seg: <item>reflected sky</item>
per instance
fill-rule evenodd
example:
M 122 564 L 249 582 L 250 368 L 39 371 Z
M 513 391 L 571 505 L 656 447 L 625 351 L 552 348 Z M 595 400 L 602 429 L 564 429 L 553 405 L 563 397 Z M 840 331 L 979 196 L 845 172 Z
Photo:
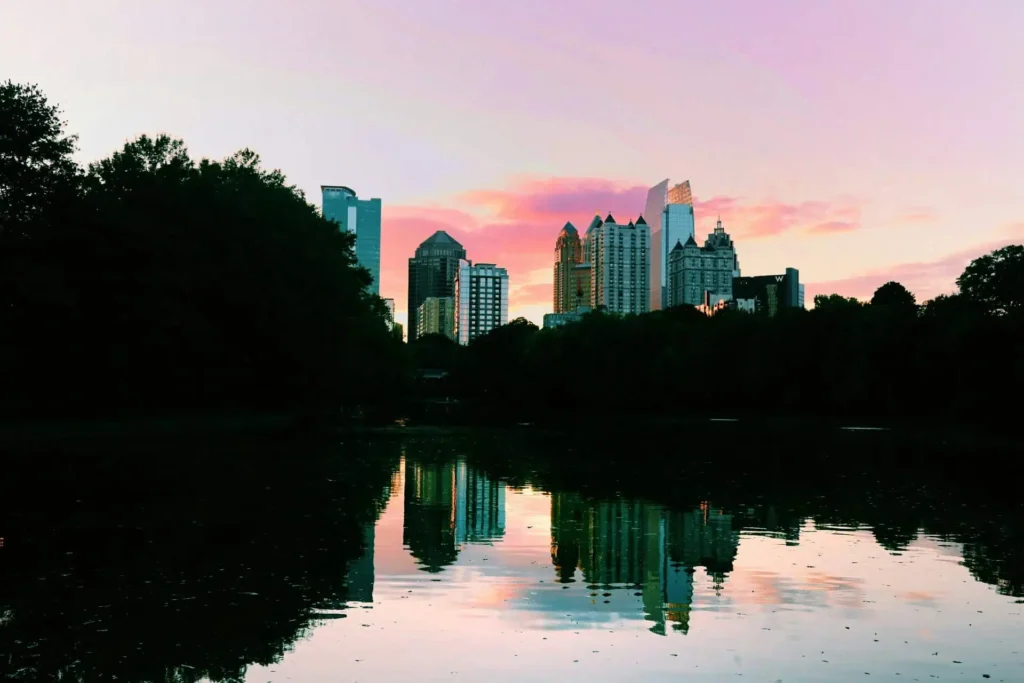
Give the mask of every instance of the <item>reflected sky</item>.
M 578 494 L 509 487 L 460 460 L 419 461 L 404 457 L 381 515 L 364 536 L 370 551 L 347 567 L 347 617 L 320 622 L 275 665 L 248 667 L 247 681 L 543 681 L 578 676 L 590 681 L 728 680 L 845 681 L 870 676 L 887 680 L 929 680 L 933 677 L 1017 681 L 1024 668 L 1024 604 L 975 579 L 962 562 L 963 546 L 926 534 L 887 531 L 792 519 L 774 509 L 746 510 L 743 524 L 710 501 L 692 509 L 672 510 L 639 500 L 589 500 Z

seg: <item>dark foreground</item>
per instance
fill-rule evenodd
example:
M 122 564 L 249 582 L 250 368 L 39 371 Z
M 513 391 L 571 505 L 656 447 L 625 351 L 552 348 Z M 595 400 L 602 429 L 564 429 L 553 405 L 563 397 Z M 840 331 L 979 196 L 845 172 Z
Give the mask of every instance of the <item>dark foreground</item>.
M 1016 444 L 962 434 L 957 437 L 711 423 L 659 430 L 620 430 L 576 436 L 533 430 L 392 431 L 328 439 L 181 439 L 163 444 L 96 441 L 7 451 L 0 520 L 0 680 L 250 681 L 617 680 L 806 680 L 913 679 L 1016 680 L 1024 664 L 1024 525 Z

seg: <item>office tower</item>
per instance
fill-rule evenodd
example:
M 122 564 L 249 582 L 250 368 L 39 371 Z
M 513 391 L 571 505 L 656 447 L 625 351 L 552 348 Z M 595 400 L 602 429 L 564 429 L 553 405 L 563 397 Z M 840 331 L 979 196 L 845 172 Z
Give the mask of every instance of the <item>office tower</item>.
M 355 254 L 359 265 L 367 269 L 372 277 L 372 282 L 368 290 L 374 294 L 379 294 L 381 231 L 381 199 L 375 198 L 361 201 L 353 190 L 344 186 L 321 186 L 322 196 L 322 211 L 325 218 L 338 222 L 342 230 L 355 234 Z
M 781 308 L 792 307 L 802 307 L 802 286 L 799 282 L 799 270 L 787 267 L 784 274 L 744 277 L 738 277 L 733 280 L 733 291 L 736 308 L 743 311 L 764 313 L 770 316 L 775 316 Z
M 560 232 L 556 241 L 554 257 L 553 310 L 556 314 L 567 313 L 575 310 L 580 304 L 584 291 L 581 277 L 586 275 L 589 280 L 589 267 L 580 268 L 584 261 L 582 244 L 577 229 L 568 221 Z
M 733 279 L 739 276 L 739 265 L 734 244 L 719 219 L 713 233 L 709 235 L 703 247 L 699 247 L 691 235 L 684 244 L 677 241 L 669 255 L 669 274 L 666 301 L 668 306 L 690 305 L 697 306 L 707 303 L 711 306 L 720 301 L 730 301 L 733 295 Z
M 506 270 L 493 264 L 474 264 L 464 259 L 460 261 L 455 280 L 455 326 L 456 342 L 465 345 L 495 328 L 508 323 L 508 275 Z
M 602 307 L 609 312 L 623 314 L 637 314 L 647 312 L 650 305 L 649 274 L 649 259 L 650 236 L 649 227 L 641 215 L 635 224 L 631 221 L 625 225 L 617 224 L 610 213 L 603 221 L 597 216 L 588 229 L 585 242 L 591 273 L 591 306 L 596 309 Z
M 417 338 L 422 337 L 428 334 L 442 334 L 454 340 L 454 297 L 427 297 L 419 307 L 417 313 Z
M 346 600 L 373 603 L 373 592 L 375 573 L 374 560 L 375 526 L 376 520 L 364 522 L 362 532 L 363 539 L 360 556 L 349 563 L 346 579 Z
M 669 254 L 677 242 L 685 244 L 688 239 L 695 236 L 695 226 L 692 195 L 689 180 L 685 181 L 670 188 L 668 178 L 650 189 L 645 208 L 645 215 L 650 227 L 651 234 L 650 281 L 650 310 L 658 310 L 669 306 L 667 293 L 668 285 L 668 264 Z
M 456 494 L 456 462 L 417 462 L 407 459 L 404 486 L 404 512 L 403 543 L 418 562 L 421 570 L 437 573 L 456 561 L 459 550 L 456 540 L 454 526 Z
M 461 245 L 444 231 L 437 231 L 417 248 L 414 257 L 409 259 L 408 298 L 408 340 L 411 344 L 417 337 L 419 307 L 427 297 L 453 297 L 455 277 L 461 260 L 466 258 L 466 251 Z
M 385 298 L 384 302 L 388 312 L 388 320 L 389 324 L 393 324 L 395 317 L 395 302 L 393 298 Z

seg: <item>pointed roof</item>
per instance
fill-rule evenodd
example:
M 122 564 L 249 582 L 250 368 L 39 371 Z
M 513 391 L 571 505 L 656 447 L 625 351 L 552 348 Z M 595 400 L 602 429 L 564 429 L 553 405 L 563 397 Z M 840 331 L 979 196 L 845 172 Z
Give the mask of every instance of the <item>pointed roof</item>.
M 559 234 L 578 234 L 577 230 L 571 222 L 566 222 Z
M 632 228 L 635 227 L 635 226 L 632 220 L 628 223 L 628 227 Z
M 673 253 L 677 251 L 681 251 L 683 248 L 682 244 L 678 239 L 675 245 L 672 249 L 670 253 Z
M 636 225 L 645 225 L 647 224 L 641 213 L 636 222 Z
M 615 224 L 615 220 L 612 215 L 612 214 L 609 213 L 607 217 L 604 220 L 605 223 L 610 223 Z
M 437 246 L 444 246 L 451 245 L 461 247 L 462 245 L 444 231 L 443 230 L 439 230 L 421 243 L 421 247 L 430 245 Z
M 684 246 L 698 246 L 698 245 L 693 236 L 694 235 L 690 235 L 687 240 Z
M 594 219 L 593 219 L 588 227 L 587 232 L 595 229 L 601 226 L 603 223 L 599 216 L 600 215 L 595 215 Z

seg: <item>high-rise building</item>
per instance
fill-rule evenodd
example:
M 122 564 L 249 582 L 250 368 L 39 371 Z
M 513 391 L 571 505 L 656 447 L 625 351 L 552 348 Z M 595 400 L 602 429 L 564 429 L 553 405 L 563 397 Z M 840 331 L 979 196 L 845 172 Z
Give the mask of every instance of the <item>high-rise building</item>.
M 695 236 L 695 228 L 692 193 L 688 180 L 671 187 L 668 178 L 650 189 L 645 208 L 645 215 L 650 227 L 651 234 L 650 281 L 650 310 L 658 310 L 669 306 L 667 294 L 668 284 L 668 264 L 669 254 L 677 242 L 685 244 L 688 238 Z
M 417 248 L 414 257 L 409 259 L 408 298 L 408 342 L 413 342 L 417 337 L 419 307 L 427 297 L 453 297 L 455 293 L 455 278 L 461 260 L 466 258 L 466 251 L 461 245 L 444 231 L 437 231 Z
M 508 322 L 508 289 L 509 283 L 507 271 L 493 264 L 474 264 L 464 259 L 460 261 L 455 280 L 455 329 L 456 341 L 464 346 L 475 339 Z
M 799 270 L 787 267 L 784 274 L 744 277 L 738 277 L 733 280 L 733 291 L 736 308 L 743 311 L 764 313 L 770 316 L 775 316 L 781 308 L 795 308 L 802 307 L 802 286 L 799 282 Z
M 384 298 L 384 302 L 388 312 L 388 320 L 389 324 L 393 324 L 395 319 L 395 302 L 393 298 Z
M 369 288 L 372 293 L 379 294 L 381 231 L 381 200 L 377 198 L 365 200 L 358 199 L 354 190 L 344 186 L 329 186 L 325 185 L 320 187 L 322 192 L 322 211 L 325 218 L 336 221 L 342 229 L 355 235 L 355 254 L 359 265 L 367 269 L 372 277 L 372 282 Z
M 455 340 L 454 327 L 454 297 L 427 297 L 419 307 L 417 313 L 417 338 L 422 337 L 428 334 L 442 334 L 451 339 Z
M 610 213 L 603 221 L 596 216 L 586 231 L 585 249 L 590 266 L 591 282 L 591 307 L 595 309 L 602 307 L 609 312 L 624 314 L 637 314 L 647 312 L 650 306 L 649 277 L 649 264 L 650 230 L 644 218 L 640 216 L 635 223 L 631 221 L 625 225 L 617 224 Z
M 557 314 L 573 312 L 580 306 L 589 305 L 589 265 L 584 257 L 582 244 L 577 229 L 568 221 L 560 232 L 556 241 L 554 257 L 553 310 Z
M 699 246 L 691 235 L 685 243 L 676 242 L 669 256 L 669 275 L 666 301 L 668 306 L 690 305 L 695 306 L 708 305 L 712 306 L 720 301 L 730 301 L 733 295 L 733 278 L 739 277 L 739 264 L 735 246 L 719 219 L 713 232 L 709 235 L 703 247 Z

